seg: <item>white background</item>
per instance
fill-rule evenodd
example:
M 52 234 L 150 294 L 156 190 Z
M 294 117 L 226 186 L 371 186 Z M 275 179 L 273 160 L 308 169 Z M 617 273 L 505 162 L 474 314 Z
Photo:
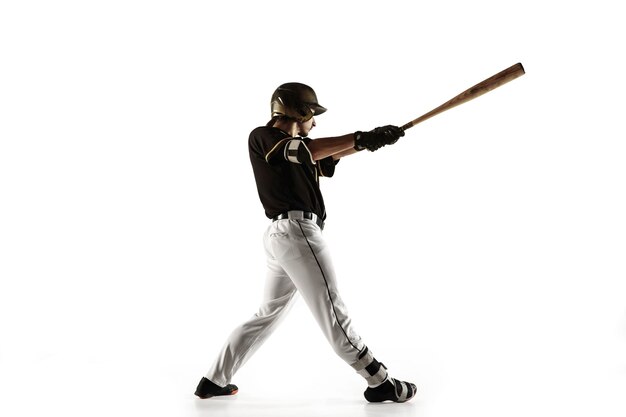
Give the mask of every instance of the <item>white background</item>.
M 7 416 L 59 415 L 70 416 L 349 415 L 456 416 L 466 414 L 487 416 L 622 415 L 626 412 L 626 214 L 625 178 L 623 17 L 614 1 L 452 1 L 187 2 L 188 1 L 3 1 L 0 10 L 0 412 Z M 362 399 L 363 381 L 334 355 L 302 302 L 234 380 L 241 389 L 236 397 L 200 401 L 191 395 L 231 329 L 254 313 L 262 292 L 264 265 L 261 237 L 267 223 L 257 196 L 247 152 L 247 133 L 269 119 L 269 96 L 280 83 L 298 81 L 312 85 L 327 110 L 310 137 L 332 136 L 389 124 L 403 124 L 513 63 L 522 62 L 528 74 L 486 95 L 412 128 L 397 145 L 342 160 L 334 178 L 322 182 L 329 215 L 325 234 L 333 252 L 341 290 L 358 331 L 393 376 L 415 382 L 421 391 L 411 403 L 373 407 Z

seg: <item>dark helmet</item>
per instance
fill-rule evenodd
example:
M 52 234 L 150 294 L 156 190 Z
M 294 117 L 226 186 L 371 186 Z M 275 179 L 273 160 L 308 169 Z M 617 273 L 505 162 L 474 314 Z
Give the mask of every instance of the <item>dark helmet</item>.
M 323 114 L 327 109 L 319 104 L 314 90 L 310 87 L 301 83 L 293 82 L 283 84 L 276 89 L 272 96 L 271 103 L 271 112 L 272 118 L 279 116 L 285 116 L 296 120 L 300 123 L 308 120 L 315 115 Z

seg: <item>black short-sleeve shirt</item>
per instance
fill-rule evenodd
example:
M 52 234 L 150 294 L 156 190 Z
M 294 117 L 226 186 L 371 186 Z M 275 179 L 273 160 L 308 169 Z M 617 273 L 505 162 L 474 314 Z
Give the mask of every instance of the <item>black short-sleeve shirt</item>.
M 319 176 L 332 177 L 337 161 L 330 157 L 315 162 L 307 146 L 311 139 L 307 137 L 292 137 L 278 128 L 265 126 L 254 129 L 249 135 L 249 153 L 259 196 L 267 217 L 271 218 L 291 210 L 299 210 L 313 212 L 324 220 L 326 216 L 323 198 L 319 186 Z

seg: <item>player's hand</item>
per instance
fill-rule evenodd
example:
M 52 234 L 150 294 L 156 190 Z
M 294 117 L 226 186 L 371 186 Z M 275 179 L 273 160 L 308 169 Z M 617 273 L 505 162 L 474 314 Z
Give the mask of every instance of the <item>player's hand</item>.
M 398 139 L 404 135 L 404 131 L 399 127 L 391 125 L 385 125 L 387 126 L 378 127 L 368 132 L 363 132 L 359 131 L 355 132 L 355 149 L 360 150 L 367 149 L 373 152 L 384 146 L 396 143 Z
M 384 145 L 390 145 L 396 143 L 399 138 L 405 135 L 405 133 L 400 127 L 392 125 L 386 125 L 388 126 L 378 127 L 372 130 L 383 137 Z

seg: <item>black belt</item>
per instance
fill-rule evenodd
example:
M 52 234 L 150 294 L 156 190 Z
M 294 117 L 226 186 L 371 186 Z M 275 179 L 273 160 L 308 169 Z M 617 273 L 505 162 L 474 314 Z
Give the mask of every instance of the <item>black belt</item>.
M 323 231 L 324 225 L 324 221 L 318 216 L 314 213 L 310 212 L 299 211 L 295 210 L 296 211 L 291 211 L 279 214 L 271 219 L 274 221 L 285 219 L 293 219 L 297 220 L 302 219 L 306 219 L 313 220 Z

